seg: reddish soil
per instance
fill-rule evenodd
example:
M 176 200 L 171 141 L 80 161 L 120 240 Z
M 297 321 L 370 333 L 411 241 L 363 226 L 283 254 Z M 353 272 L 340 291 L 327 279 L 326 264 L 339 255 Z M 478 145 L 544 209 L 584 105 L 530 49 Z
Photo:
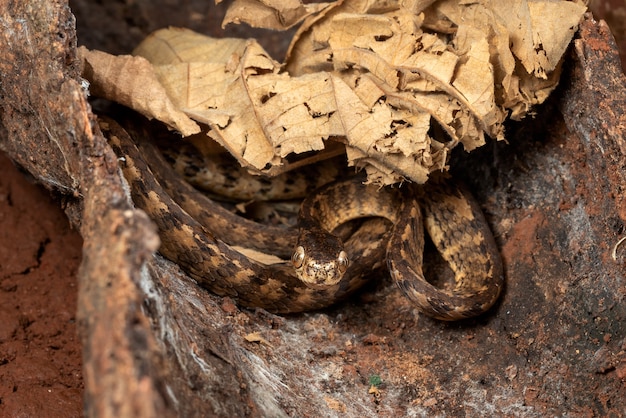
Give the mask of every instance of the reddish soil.
M 76 328 L 77 272 L 81 257 L 82 240 L 78 233 L 70 229 L 67 219 L 57 203 L 39 186 L 33 184 L 2 154 L 0 158 L 0 417 L 82 417 L 82 392 L 81 347 Z

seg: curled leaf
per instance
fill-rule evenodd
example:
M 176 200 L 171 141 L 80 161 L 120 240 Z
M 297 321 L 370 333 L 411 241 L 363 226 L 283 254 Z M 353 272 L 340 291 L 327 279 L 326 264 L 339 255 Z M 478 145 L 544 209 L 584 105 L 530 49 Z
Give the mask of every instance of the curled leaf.
M 162 121 L 186 136 L 200 132 L 200 127 L 180 110 L 177 105 L 171 102 L 169 96 L 155 75 L 154 68 L 150 63 L 141 57 L 125 56 L 116 56 L 99 51 L 91 51 L 83 47 L 78 47 L 78 55 L 83 67 L 82 71 L 83 77 L 89 80 L 91 93 L 100 97 L 105 97 L 134 109 L 150 119 L 156 119 Z
M 228 9 L 222 24 L 223 27 L 230 23 L 247 23 L 254 27 L 259 27 L 277 30 L 285 30 L 299 23 L 308 16 L 318 13 L 329 5 L 326 3 L 316 3 L 304 4 L 298 0 L 265 0 L 261 2 L 253 0 L 236 0 Z M 215 2 L 220 4 L 221 0 Z

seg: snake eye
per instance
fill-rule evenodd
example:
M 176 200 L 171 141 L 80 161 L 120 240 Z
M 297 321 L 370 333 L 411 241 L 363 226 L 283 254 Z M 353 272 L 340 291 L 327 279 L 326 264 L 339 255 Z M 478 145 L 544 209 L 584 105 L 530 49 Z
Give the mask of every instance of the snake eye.
M 297 269 L 303 266 L 305 258 L 305 251 L 303 247 L 302 246 L 298 246 L 295 250 L 291 258 L 292 263 L 295 268 Z
M 341 251 L 339 254 L 337 259 L 338 263 L 338 267 L 339 271 L 343 274 L 347 269 L 349 265 L 349 259 L 347 254 L 345 251 Z

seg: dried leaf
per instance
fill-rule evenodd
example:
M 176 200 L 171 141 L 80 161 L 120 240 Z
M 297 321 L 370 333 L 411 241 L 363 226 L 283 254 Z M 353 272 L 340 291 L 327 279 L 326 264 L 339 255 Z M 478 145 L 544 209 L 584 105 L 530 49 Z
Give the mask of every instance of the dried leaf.
M 382 100 L 370 104 L 361 100 L 357 93 L 359 89 L 355 87 L 362 84 L 378 87 L 370 76 L 364 75 L 344 80 L 333 76 L 336 95 L 342 99 L 338 104 L 338 113 L 345 131 L 347 155 L 350 164 L 362 167 L 370 166 L 367 172 L 372 173 L 372 162 L 376 161 L 374 167 L 387 173 L 385 177 L 375 177 L 388 179 L 385 184 L 397 182 L 405 178 L 424 183 L 434 163 L 430 156 L 431 141 L 427 134 L 430 124 L 430 114 L 399 109 Z M 386 95 L 385 91 L 378 88 L 370 87 L 370 91 L 379 93 L 379 100 Z
M 253 0 L 236 0 L 228 9 L 223 21 L 222 26 L 223 27 L 230 23 L 246 23 L 254 27 L 278 30 L 285 30 L 299 23 L 308 16 L 318 13 L 329 5 L 329 3 L 316 3 L 304 4 L 298 0 L 264 0 L 261 2 Z M 215 2 L 221 4 L 221 0 Z
M 537 56 L 537 62 L 540 68 L 535 68 L 535 73 L 549 73 L 556 69 L 573 35 L 577 29 L 580 18 L 586 10 L 585 5 L 572 2 L 533 1 L 528 3 L 531 19 L 531 25 L 533 29 L 533 46 Z
M 247 84 L 249 78 L 259 74 L 269 75 L 264 79 L 287 77 L 277 74 L 280 65 L 272 60 L 255 41 L 238 39 L 213 39 L 185 29 L 170 28 L 157 31 L 142 42 L 133 53 L 142 56 L 154 64 L 156 74 L 173 102 L 190 117 L 197 121 L 207 124 L 211 129 L 209 135 L 232 153 L 242 164 L 259 170 L 270 164 L 280 163 L 271 142 L 264 132 L 264 126 L 255 115 L 255 108 L 267 98 L 257 90 L 251 92 Z
M 266 345 L 269 347 L 273 347 L 271 343 L 264 338 L 262 337 L 260 332 L 253 332 L 244 336 L 244 339 L 249 342 L 254 342 Z
M 162 121 L 185 135 L 190 135 L 200 132 L 200 127 L 182 112 L 170 100 L 167 93 L 157 79 L 152 65 L 141 57 L 123 56 L 115 56 L 99 51 L 90 51 L 84 47 L 78 47 L 78 55 L 83 68 L 82 74 L 90 83 L 90 90 L 92 94 L 112 100 L 134 109 L 151 119 L 156 119 Z
M 527 72 L 541 78 L 546 78 L 549 73 L 555 70 L 577 27 L 582 15 L 586 10 L 585 5 L 571 1 L 528 1 L 520 0 L 503 2 L 496 0 L 489 0 L 488 7 L 492 9 L 510 33 L 511 49 L 515 55 L 521 62 Z
M 390 2 L 359 1 L 343 3 L 312 24 L 305 23 L 292 43 L 288 56 L 287 68 L 292 75 L 321 71 L 344 72 L 354 70 L 376 76 L 378 87 L 385 92 L 385 100 L 396 108 L 409 110 L 414 114 L 426 111 L 451 136 L 453 144 L 461 141 L 468 152 L 484 143 L 484 133 L 496 139 L 504 139 L 502 124 L 509 112 L 516 119 L 523 117 L 533 105 L 542 102 L 556 86 L 559 74 L 557 65 L 585 9 L 582 5 L 569 2 L 534 2 L 530 4 L 526 1 L 502 2 L 490 0 L 460 3 L 455 0 L 434 2 L 408 2 L 374 15 L 366 13 L 389 6 Z M 538 32 L 545 33 L 558 32 L 553 45 L 545 50 L 550 50 L 550 59 L 540 60 L 535 49 L 525 47 L 524 39 L 530 39 L 530 45 L 537 47 Z M 363 152 L 351 154 L 361 162 L 369 158 L 378 159 L 377 169 L 393 165 L 386 152 L 381 158 L 370 148 L 357 147 Z M 391 177 L 387 168 L 377 175 L 381 178 L 397 180 L 406 174 L 396 165 L 396 175 Z M 437 169 L 446 164 L 426 159 L 422 163 L 424 169 Z M 515 56 L 530 63 L 531 75 L 515 64 Z M 535 23 L 536 11 L 551 10 L 550 16 L 542 15 L 540 26 Z M 437 151 L 448 152 L 433 141 L 430 157 Z M 423 178 L 410 175 L 410 179 L 419 181 Z M 516 41 L 513 51 L 509 49 L 512 41 Z M 349 146 L 356 145 L 348 138 Z M 521 32 L 531 34 L 524 38 Z

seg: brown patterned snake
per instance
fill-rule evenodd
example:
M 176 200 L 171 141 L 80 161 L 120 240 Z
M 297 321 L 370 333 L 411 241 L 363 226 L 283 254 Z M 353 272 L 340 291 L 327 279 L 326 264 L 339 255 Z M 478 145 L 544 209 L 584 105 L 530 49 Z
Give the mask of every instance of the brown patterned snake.
M 318 188 L 343 176 L 350 174 L 344 158 L 343 165 L 334 160 L 325 161 L 321 167 L 318 163 L 314 169 L 307 170 L 310 166 L 306 166 L 304 170 L 292 171 L 287 174 L 279 175 L 271 178 L 251 175 L 241 168 L 238 162 L 226 152 L 216 155 L 215 151 L 198 149 L 194 143 L 183 140 L 172 141 L 172 134 L 164 135 L 160 130 L 154 130 L 150 138 L 156 139 L 162 154 L 177 173 L 193 186 L 216 196 L 226 197 L 230 200 L 245 201 L 273 201 L 280 200 L 301 199 Z M 208 158 L 203 155 L 208 153 L 213 158 Z M 201 138 L 206 141 L 206 137 Z
M 354 181 L 343 182 L 338 186 L 329 185 L 326 191 L 317 192 L 304 201 L 300 217 L 304 232 L 309 232 L 316 227 L 305 221 L 314 218 L 331 219 L 333 213 L 348 212 L 347 216 L 324 222 L 323 228 L 332 228 L 346 219 L 364 216 L 377 216 L 389 219 L 394 225 L 390 233 L 383 222 L 366 221 L 344 244 L 350 262 L 337 267 L 344 274 L 321 280 L 316 275 L 308 286 L 297 277 L 290 262 L 267 264 L 257 262 L 231 247 L 234 242 L 247 236 L 244 245 L 264 251 L 271 247 L 282 253 L 293 250 L 297 230 L 262 226 L 234 215 L 195 190 L 170 172 L 154 147 L 138 133 L 139 151 L 126 131 L 110 119 L 103 119 L 102 128 L 120 159 L 120 164 L 131 189 L 132 200 L 151 217 L 158 226 L 162 244 L 159 251 L 167 258 L 175 262 L 202 286 L 219 295 L 232 297 L 244 306 L 259 307 L 278 313 L 296 312 L 324 307 L 344 298 L 364 284 L 366 275 L 386 258 L 392 277 L 422 312 L 439 319 L 454 320 L 475 316 L 487 310 L 497 299 L 503 284 L 502 264 L 492 236 L 477 205 L 465 191 L 443 184 L 380 190 L 375 186 L 366 186 Z M 455 286 L 450 289 L 436 288 L 425 280 L 421 270 L 424 242 L 422 218 L 436 248 L 455 273 Z M 298 266 L 301 260 L 297 250 L 294 262 Z M 158 182 L 152 170 L 158 173 Z

